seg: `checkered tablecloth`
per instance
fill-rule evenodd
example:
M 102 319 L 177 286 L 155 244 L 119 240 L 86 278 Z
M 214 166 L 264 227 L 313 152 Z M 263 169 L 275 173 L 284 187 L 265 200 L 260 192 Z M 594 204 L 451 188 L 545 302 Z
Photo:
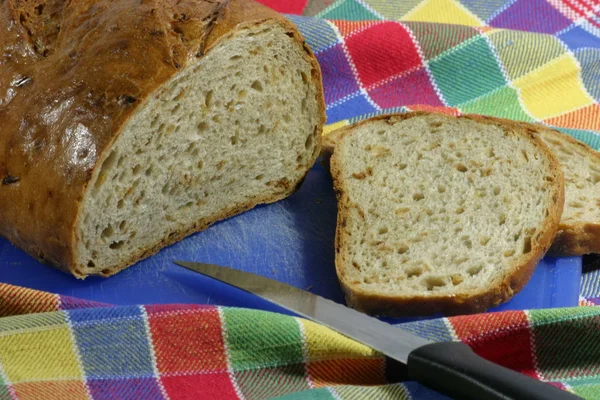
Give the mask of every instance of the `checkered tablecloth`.
M 258 311 L 193 305 L 146 305 L 134 307 L 116 307 L 0 284 L 0 399 L 261 399 L 281 396 L 288 399 L 442 399 L 440 395 L 414 382 L 393 383 L 385 360 L 379 353 L 307 320 Z M 342 0 L 332 3 L 326 0 L 262 0 L 273 7 L 290 14 L 319 58 L 323 70 L 329 130 L 366 116 L 392 110 L 433 109 L 452 114 L 468 112 L 546 123 L 600 148 L 600 0 Z M 435 341 L 460 340 L 470 344 L 481 356 L 590 399 L 600 398 L 600 307 L 600 276 L 594 271 L 584 274 L 579 308 L 509 312 L 433 320 L 402 325 L 401 328 Z

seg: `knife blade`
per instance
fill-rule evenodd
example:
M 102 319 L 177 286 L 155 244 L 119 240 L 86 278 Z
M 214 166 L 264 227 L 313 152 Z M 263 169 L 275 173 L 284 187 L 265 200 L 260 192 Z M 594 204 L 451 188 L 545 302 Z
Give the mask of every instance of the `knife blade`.
M 281 282 L 255 274 L 217 265 L 202 263 L 175 261 L 177 265 L 256 295 L 268 301 L 328 327 L 342 334 L 358 341 L 390 357 L 407 365 L 409 377 L 431 388 L 454 398 L 466 399 L 525 400 L 571 400 L 579 397 L 486 360 L 475 354 L 468 345 L 458 342 L 435 343 L 419 337 L 389 324 L 314 294 Z

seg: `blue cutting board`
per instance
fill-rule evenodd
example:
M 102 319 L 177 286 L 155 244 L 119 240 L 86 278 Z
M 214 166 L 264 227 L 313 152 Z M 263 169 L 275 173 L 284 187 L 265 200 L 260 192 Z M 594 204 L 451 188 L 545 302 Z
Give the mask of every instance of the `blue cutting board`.
M 172 246 L 109 279 L 93 277 L 82 281 L 41 264 L 0 238 L 0 282 L 113 304 L 170 303 L 198 303 L 256 308 L 284 312 L 279 308 L 254 296 L 173 265 L 172 260 L 199 261 L 230 266 L 267 276 L 294 285 L 343 304 L 343 297 L 334 270 L 334 240 L 336 220 L 336 202 L 330 175 L 317 163 L 299 191 L 286 200 L 266 206 L 260 206 L 248 212 L 219 223 Z M 578 302 L 581 270 L 581 257 L 555 259 L 547 258 L 542 261 L 527 286 L 509 302 L 493 310 L 510 310 L 576 306 Z

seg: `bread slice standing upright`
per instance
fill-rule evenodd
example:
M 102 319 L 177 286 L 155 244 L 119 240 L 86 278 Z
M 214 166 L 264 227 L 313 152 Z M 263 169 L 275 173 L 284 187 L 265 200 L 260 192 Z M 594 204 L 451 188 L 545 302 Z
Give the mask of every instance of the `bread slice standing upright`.
M 378 117 L 344 128 L 331 160 L 331 169 L 338 198 L 338 220 L 336 238 L 336 270 L 349 305 L 371 314 L 395 316 L 481 312 L 510 298 L 526 284 L 540 259 L 550 246 L 558 227 L 564 200 L 564 181 L 558 162 L 546 146 L 533 134 L 524 129 L 493 118 L 467 116 L 458 118 L 419 112 Z
M 534 131 L 552 151 L 558 159 L 563 170 L 565 181 L 565 204 L 558 232 L 548 253 L 557 256 L 575 256 L 593 253 L 600 253 L 600 154 L 585 144 L 564 133 L 538 125 L 528 124 L 527 127 Z
M 82 278 L 89 275 L 109 276 L 170 244 L 221 219 L 249 209 L 258 204 L 277 201 L 293 193 L 319 154 L 324 108 L 320 70 L 317 61 L 294 25 L 268 8 L 249 0 L 119 0 L 35 1 L 13 0 L 0 4 L 0 63 L 0 178 L 0 234 L 35 257 Z

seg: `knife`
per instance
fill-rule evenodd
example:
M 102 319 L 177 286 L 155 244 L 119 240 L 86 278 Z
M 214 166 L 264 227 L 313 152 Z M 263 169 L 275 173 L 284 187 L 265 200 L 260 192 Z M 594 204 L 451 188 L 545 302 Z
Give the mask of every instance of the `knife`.
M 409 378 L 443 394 L 457 399 L 524 400 L 565 400 L 580 399 L 575 395 L 488 361 L 475 354 L 468 345 L 458 342 L 435 343 L 409 333 L 377 319 L 319 296 L 284 283 L 251 273 L 217 265 L 175 261 L 177 265 L 246 291 L 332 329 L 362 343 L 407 366 Z

